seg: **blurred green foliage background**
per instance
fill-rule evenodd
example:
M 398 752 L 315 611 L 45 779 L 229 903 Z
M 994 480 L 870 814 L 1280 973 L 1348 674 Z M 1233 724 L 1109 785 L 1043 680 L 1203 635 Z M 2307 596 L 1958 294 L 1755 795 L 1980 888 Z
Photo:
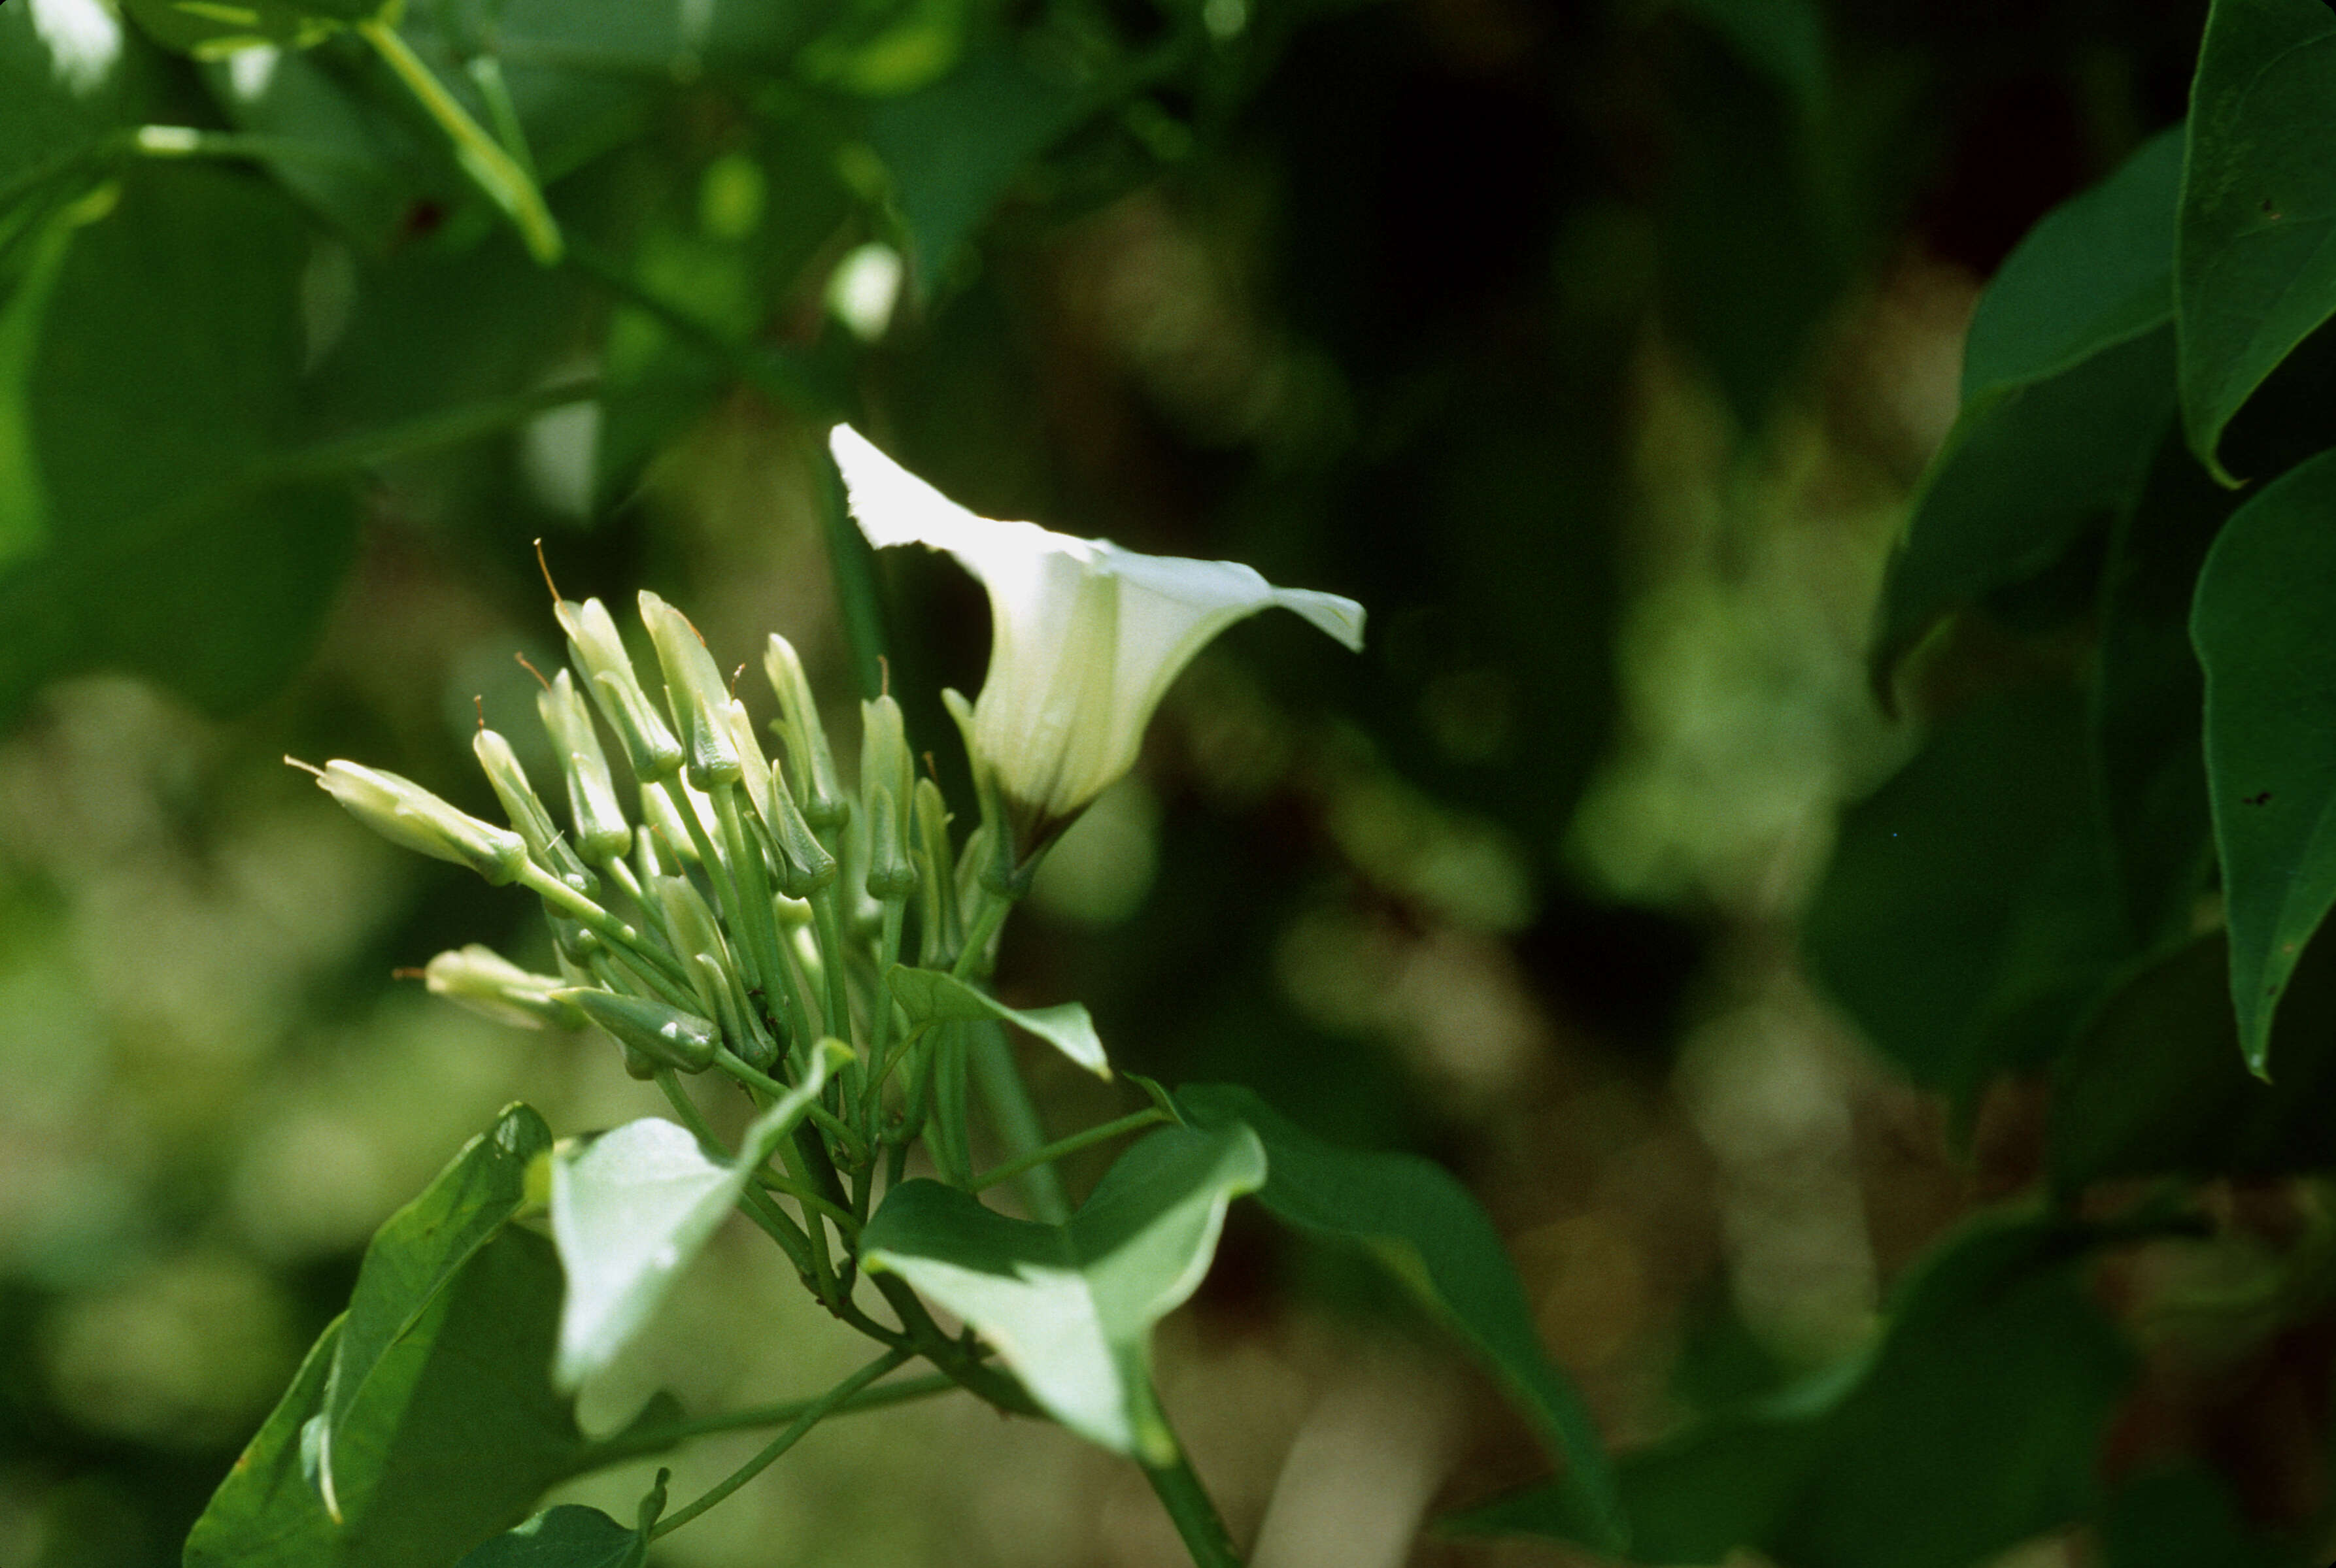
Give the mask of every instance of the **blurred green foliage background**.
M 1370 606 L 1361 660 L 1268 616 L 1228 636 L 1177 687 L 1134 777 L 1097 805 L 1050 859 L 999 970 L 1009 998 L 1087 1001 L 1117 1060 L 1146 1075 L 1243 1081 L 1325 1134 L 1434 1154 L 1466 1178 L 1509 1235 L 1545 1337 L 1622 1449 L 1860 1350 L 1888 1282 L 1960 1217 L 2039 1178 L 2041 1092 L 1895 1066 L 1862 1042 L 1798 957 L 1798 920 L 1832 854 L 1837 810 L 1910 755 L 1914 728 L 1879 703 L 1864 662 L 1883 568 L 1914 481 L 1955 416 L 1962 333 L 1980 286 L 2029 224 L 2181 114 L 2204 4 L 1895 0 L 439 0 L 409 7 L 404 33 L 484 121 L 510 104 L 569 244 L 562 265 L 540 266 L 375 58 L 349 37 L 190 61 L 156 5 L 23 0 L 0 8 L 0 1565 L 162 1563 L 348 1284 L 371 1229 L 513 1097 L 574 1132 L 657 1108 L 595 1041 L 506 1031 L 433 1002 L 395 972 L 472 939 L 548 965 L 549 942 L 521 902 L 372 842 L 277 759 L 357 757 L 492 813 L 467 746 L 479 718 L 527 744 L 535 662 L 557 645 L 530 540 L 570 596 L 659 591 L 734 663 L 783 629 L 841 711 L 862 692 L 841 598 L 819 436 L 843 414 L 967 505 L 1157 552 L 1229 557 Z M 1558 1545 L 1408 1540 L 1420 1517 L 1535 1478 L 1542 1460 L 1485 1389 L 1354 1273 L 1237 1218 L 1209 1286 L 1165 1336 L 1164 1395 L 1260 1563 L 1564 1562 Z M 676 1564 L 1149 1564 L 1178 1560 L 1136 1473 L 1059 1433 L 944 1405 L 842 1423 L 657 1558 Z M 2282 1329 L 2163 1351 L 2124 1421 L 2222 1466 L 2256 1521 L 2292 1526 L 2324 1506 L 2328 1335 Z M 658 1367 L 697 1408 L 821 1387 L 852 1352 L 745 1237 L 728 1237 L 678 1303 Z M 921 556 L 873 563 L 892 680 L 943 770 L 960 766 L 931 690 L 979 683 L 986 611 L 953 566 Z M 2065 661 L 2011 606 L 1918 708 Z M 1064 1116 L 1108 1114 L 1110 1092 L 1036 1056 L 1028 1069 Z M 2251 1278 L 2224 1257 L 2149 1263 L 2148 1270 Z M 628 1516 L 635 1474 L 577 1490 Z

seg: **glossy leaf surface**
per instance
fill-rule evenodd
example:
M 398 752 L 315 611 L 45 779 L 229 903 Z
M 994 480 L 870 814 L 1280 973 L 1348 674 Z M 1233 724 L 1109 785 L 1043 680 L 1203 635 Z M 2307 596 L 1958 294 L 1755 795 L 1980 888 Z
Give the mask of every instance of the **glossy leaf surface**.
M 1340 1149 L 1302 1131 L 1244 1088 L 1205 1084 L 1178 1090 L 1173 1102 L 1192 1126 L 1211 1129 L 1247 1127 L 1263 1142 L 1270 1174 L 1258 1199 L 1277 1218 L 1310 1236 L 1361 1251 L 1377 1262 L 1455 1332 L 1517 1402 L 1566 1471 L 1559 1483 L 1595 1542 L 1614 1546 L 1624 1538 L 1614 1482 L 1595 1427 L 1574 1388 L 1542 1349 L 1529 1302 L 1496 1230 L 1468 1191 L 1443 1167 L 1414 1156 Z
M 2325 109 L 2336 92 L 2336 16 L 2321 0 L 2214 0 L 2209 14 L 2192 94 L 2189 140 L 2176 247 L 2176 293 L 2181 344 L 2181 402 L 2189 442 L 2203 462 L 2220 471 L 2216 450 L 2231 418 L 2287 355 L 2336 309 L 2336 124 Z
M 2297 958 L 2336 898 L 2336 641 L 2329 636 L 2328 615 L 2336 590 L 2336 453 L 2327 453 L 2288 472 L 2238 508 L 2220 535 L 2199 577 L 2192 628 L 2206 679 L 2205 729 L 2207 776 L 2230 933 L 2231 991 L 2244 1058 L 2257 1072 L 2268 1071 L 2272 1024 Z
M 1173 1460 L 1176 1448 L 1151 1390 L 1149 1341 L 1153 1325 L 1187 1300 L 1206 1274 L 1231 1197 L 1256 1189 L 1267 1177 L 1266 1158 L 1256 1135 L 1239 1124 L 1211 1131 L 1165 1128 L 1131 1147 L 1065 1225 L 1048 1225 L 1003 1215 L 957 1188 L 919 1178 L 892 1190 L 861 1234 L 863 1265 L 891 1272 L 976 1328 L 1045 1408 L 1071 1429 L 1106 1448 L 1159 1465 Z

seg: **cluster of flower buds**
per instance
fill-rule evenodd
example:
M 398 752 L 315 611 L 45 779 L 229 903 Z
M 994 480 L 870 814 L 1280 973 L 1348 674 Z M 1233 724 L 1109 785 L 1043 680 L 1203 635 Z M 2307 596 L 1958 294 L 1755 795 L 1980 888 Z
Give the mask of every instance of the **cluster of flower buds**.
M 1002 917 L 1048 843 L 1134 761 L 1144 728 L 1171 681 L 1201 647 L 1234 620 L 1270 605 L 1290 608 L 1351 647 L 1360 644 L 1361 607 L 1329 595 L 1275 588 L 1245 566 L 1152 557 L 966 512 L 841 425 L 831 440 L 861 529 L 880 547 L 915 541 L 951 552 L 985 583 L 994 615 L 993 658 L 978 702 L 945 692 L 969 750 L 981 812 L 960 846 L 938 785 L 916 768 L 900 707 L 888 693 L 862 704 L 857 789 L 847 792 L 800 657 L 783 636 L 771 635 L 763 664 L 777 704 L 771 753 L 696 629 L 677 609 L 646 591 L 638 603 L 659 679 L 652 691 L 602 603 L 554 598 L 571 664 L 543 683 L 538 710 L 562 777 L 563 811 L 545 803 L 506 739 L 482 725 L 473 746 L 510 828 L 472 818 L 408 779 L 339 760 L 312 772 L 350 813 L 393 841 L 538 894 L 551 917 L 560 975 L 531 974 L 477 945 L 438 956 L 423 973 L 432 991 L 496 1017 L 539 1026 L 594 1024 L 618 1040 L 629 1070 L 672 1087 L 670 1074 L 721 1070 L 764 1095 L 802 1080 L 813 1044 L 828 1037 L 859 1044 L 860 1057 L 830 1082 L 820 1123 L 842 1169 L 916 1137 L 927 1113 L 932 1054 L 913 1050 L 921 1031 L 893 977 L 901 963 L 979 980 Z M 614 760 L 621 760 L 638 808 L 629 814 Z

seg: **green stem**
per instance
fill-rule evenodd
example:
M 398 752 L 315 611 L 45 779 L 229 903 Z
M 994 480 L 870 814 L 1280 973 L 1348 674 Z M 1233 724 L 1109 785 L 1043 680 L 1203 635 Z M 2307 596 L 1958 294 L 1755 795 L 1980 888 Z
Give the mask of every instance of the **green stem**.
M 1215 1505 L 1179 1447 L 1173 1463 L 1162 1466 L 1144 1465 L 1144 1473 L 1183 1540 L 1197 1568 L 1241 1568 L 1241 1559 Z
M 1149 1108 L 1064 1138 L 1001 1165 L 974 1178 L 970 1190 L 978 1192 L 1023 1174 L 1041 1165 L 1048 1165 L 1076 1152 L 1147 1126 L 1165 1122 L 1172 1119 L 1156 1108 Z
M 523 867 L 516 880 L 546 901 L 658 972 L 694 999 L 695 990 L 686 971 L 668 954 L 648 944 L 638 931 L 530 861 Z M 675 1005 L 695 1006 L 694 1002 L 675 1002 Z
M 355 30 L 373 48 L 449 137 L 458 162 L 485 193 L 515 224 L 535 261 L 547 266 L 558 264 L 563 256 L 563 238 L 537 187 L 526 172 L 469 114 L 389 23 L 377 18 L 355 23 Z
M 386 462 L 504 432 L 552 410 L 599 400 L 605 387 L 599 379 L 582 379 L 504 397 L 440 410 L 375 429 L 301 448 L 264 460 L 246 482 L 257 484 L 295 483 L 314 479 L 331 479 Z
M 790 1092 L 786 1086 L 753 1068 L 730 1051 L 717 1048 L 713 1065 L 739 1082 L 774 1097 Z M 809 1119 L 836 1135 L 845 1145 L 846 1155 L 855 1165 L 868 1159 L 868 1151 L 855 1130 L 815 1102 L 805 1108 Z
M 756 1173 L 756 1179 L 767 1189 L 793 1198 L 808 1210 L 815 1211 L 837 1224 L 848 1238 L 857 1238 L 862 1221 L 851 1211 L 838 1206 L 792 1178 L 765 1170 Z
M 779 951 L 772 892 L 760 848 L 750 835 L 738 804 L 745 792 L 743 784 L 735 782 L 719 788 L 714 795 L 716 810 L 738 876 L 740 897 L 745 915 L 745 937 L 760 973 L 764 1006 L 775 1005 L 771 988 L 784 985 L 784 960 Z
M 842 621 L 863 698 L 872 700 L 884 689 L 883 657 L 888 642 L 882 598 L 877 577 L 874 549 L 851 518 L 846 493 L 839 472 L 822 439 L 813 458 L 818 489 L 818 510 Z
M 664 1452 L 683 1442 L 699 1437 L 793 1422 L 808 1411 L 816 1400 L 796 1399 L 700 1418 L 637 1434 L 625 1433 L 589 1449 L 582 1468 L 598 1468 L 631 1458 Z M 829 1417 L 869 1412 L 956 1391 L 963 1386 L 944 1373 L 936 1373 L 871 1388 L 828 1410 Z
M 580 240 L 569 245 L 566 264 L 654 320 L 671 333 L 723 363 L 733 374 L 775 402 L 822 421 L 833 418 L 834 400 L 816 387 L 809 372 L 755 346 L 734 339 L 635 281 L 619 260 Z
M 652 1533 L 652 1539 L 661 1538 L 722 1502 L 755 1476 L 808 1434 L 816 1425 L 861 1390 L 910 1359 L 910 1350 L 896 1349 L 886 1352 L 809 1405 L 778 1437 L 733 1474 L 687 1506 L 660 1521 Z
M 992 1021 L 964 1025 L 968 1038 L 970 1064 L 995 1130 L 1013 1158 L 1022 1166 L 1020 1190 L 1033 1219 L 1057 1224 L 1068 1217 L 1070 1207 L 1058 1175 L 1049 1164 L 1032 1159 L 1047 1146 L 1043 1124 L 1014 1057 L 1012 1047 L 1002 1028 Z

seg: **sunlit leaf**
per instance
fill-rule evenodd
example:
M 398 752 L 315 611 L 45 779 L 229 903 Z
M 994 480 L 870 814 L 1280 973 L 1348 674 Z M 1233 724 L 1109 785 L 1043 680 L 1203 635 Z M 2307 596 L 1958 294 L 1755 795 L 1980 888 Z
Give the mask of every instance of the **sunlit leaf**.
M 1204 1084 L 1178 1090 L 1174 1103 L 1192 1126 L 1203 1129 L 1251 1128 L 1263 1143 L 1270 1174 L 1258 1199 L 1275 1217 L 1311 1236 L 1363 1251 L 1381 1264 L 1463 1341 L 1530 1418 L 1566 1474 L 1557 1485 L 1586 1522 L 1591 1539 L 1611 1547 L 1624 1539 L 1612 1475 L 1596 1429 L 1578 1393 L 1543 1350 L 1526 1295 L 1493 1224 L 1462 1185 L 1443 1168 L 1415 1156 L 1340 1149 L 1303 1132 L 1244 1088 Z
M 2282 360 L 2336 310 L 2336 247 L 2329 242 L 2336 217 L 2336 121 L 2326 110 L 2336 91 L 2336 18 L 2321 0 L 2215 0 L 2210 9 L 2195 82 L 2176 252 L 2183 416 L 2191 446 L 2202 461 L 2221 473 L 2217 454 L 2224 427 Z
M 710 1160 L 689 1131 L 663 1118 L 642 1118 L 555 1157 L 550 1199 L 552 1227 L 569 1283 L 560 1319 L 555 1381 L 572 1389 L 612 1362 L 652 1315 L 674 1281 L 704 1247 L 764 1163 L 816 1101 L 837 1054 L 824 1048 L 812 1053 L 812 1069 L 802 1082 L 750 1124 L 735 1163 Z
M 996 1021 L 1012 1023 L 1056 1048 L 1076 1064 L 1108 1079 L 1111 1070 L 1091 1016 L 1083 1004 L 1073 1002 L 1041 1009 L 1019 1010 L 1006 1007 L 981 989 L 939 971 L 900 965 L 891 969 L 887 979 L 892 994 L 914 1022 Z
M 336 1512 L 337 1440 L 390 1351 L 453 1283 L 469 1262 L 527 1202 L 530 1165 L 551 1148 L 550 1130 L 533 1108 L 516 1103 L 502 1113 L 494 1127 L 468 1144 L 422 1194 L 384 1222 L 367 1249 L 342 1327 L 326 1393 L 317 1448 L 320 1487 L 329 1512 Z
M 2336 452 L 2327 452 L 2282 476 L 2241 507 L 2224 528 L 2199 577 L 2192 628 L 2206 679 L 2205 733 L 2207 776 L 2230 933 L 2231 989 L 2244 1057 L 2256 1072 L 2267 1071 L 2272 1024 L 2296 960 L 2336 899 L 2336 641 L 2328 636 L 2328 608 L 2336 589 Z
M 891 1271 L 977 1329 L 1042 1406 L 1066 1427 L 1105 1447 L 1156 1464 L 1170 1462 L 1177 1451 L 1151 1390 L 1149 1341 L 1153 1325 L 1188 1299 L 1206 1274 L 1230 1201 L 1266 1179 L 1266 1158 L 1253 1132 L 1237 1125 L 1208 1133 L 1164 1128 L 1128 1149 L 1066 1225 L 1047 1225 L 1000 1215 L 963 1191 L 928 1179 L 911 1180 L 892 1190 L 861 1234 L 861 1257 L 865 1267 Z

